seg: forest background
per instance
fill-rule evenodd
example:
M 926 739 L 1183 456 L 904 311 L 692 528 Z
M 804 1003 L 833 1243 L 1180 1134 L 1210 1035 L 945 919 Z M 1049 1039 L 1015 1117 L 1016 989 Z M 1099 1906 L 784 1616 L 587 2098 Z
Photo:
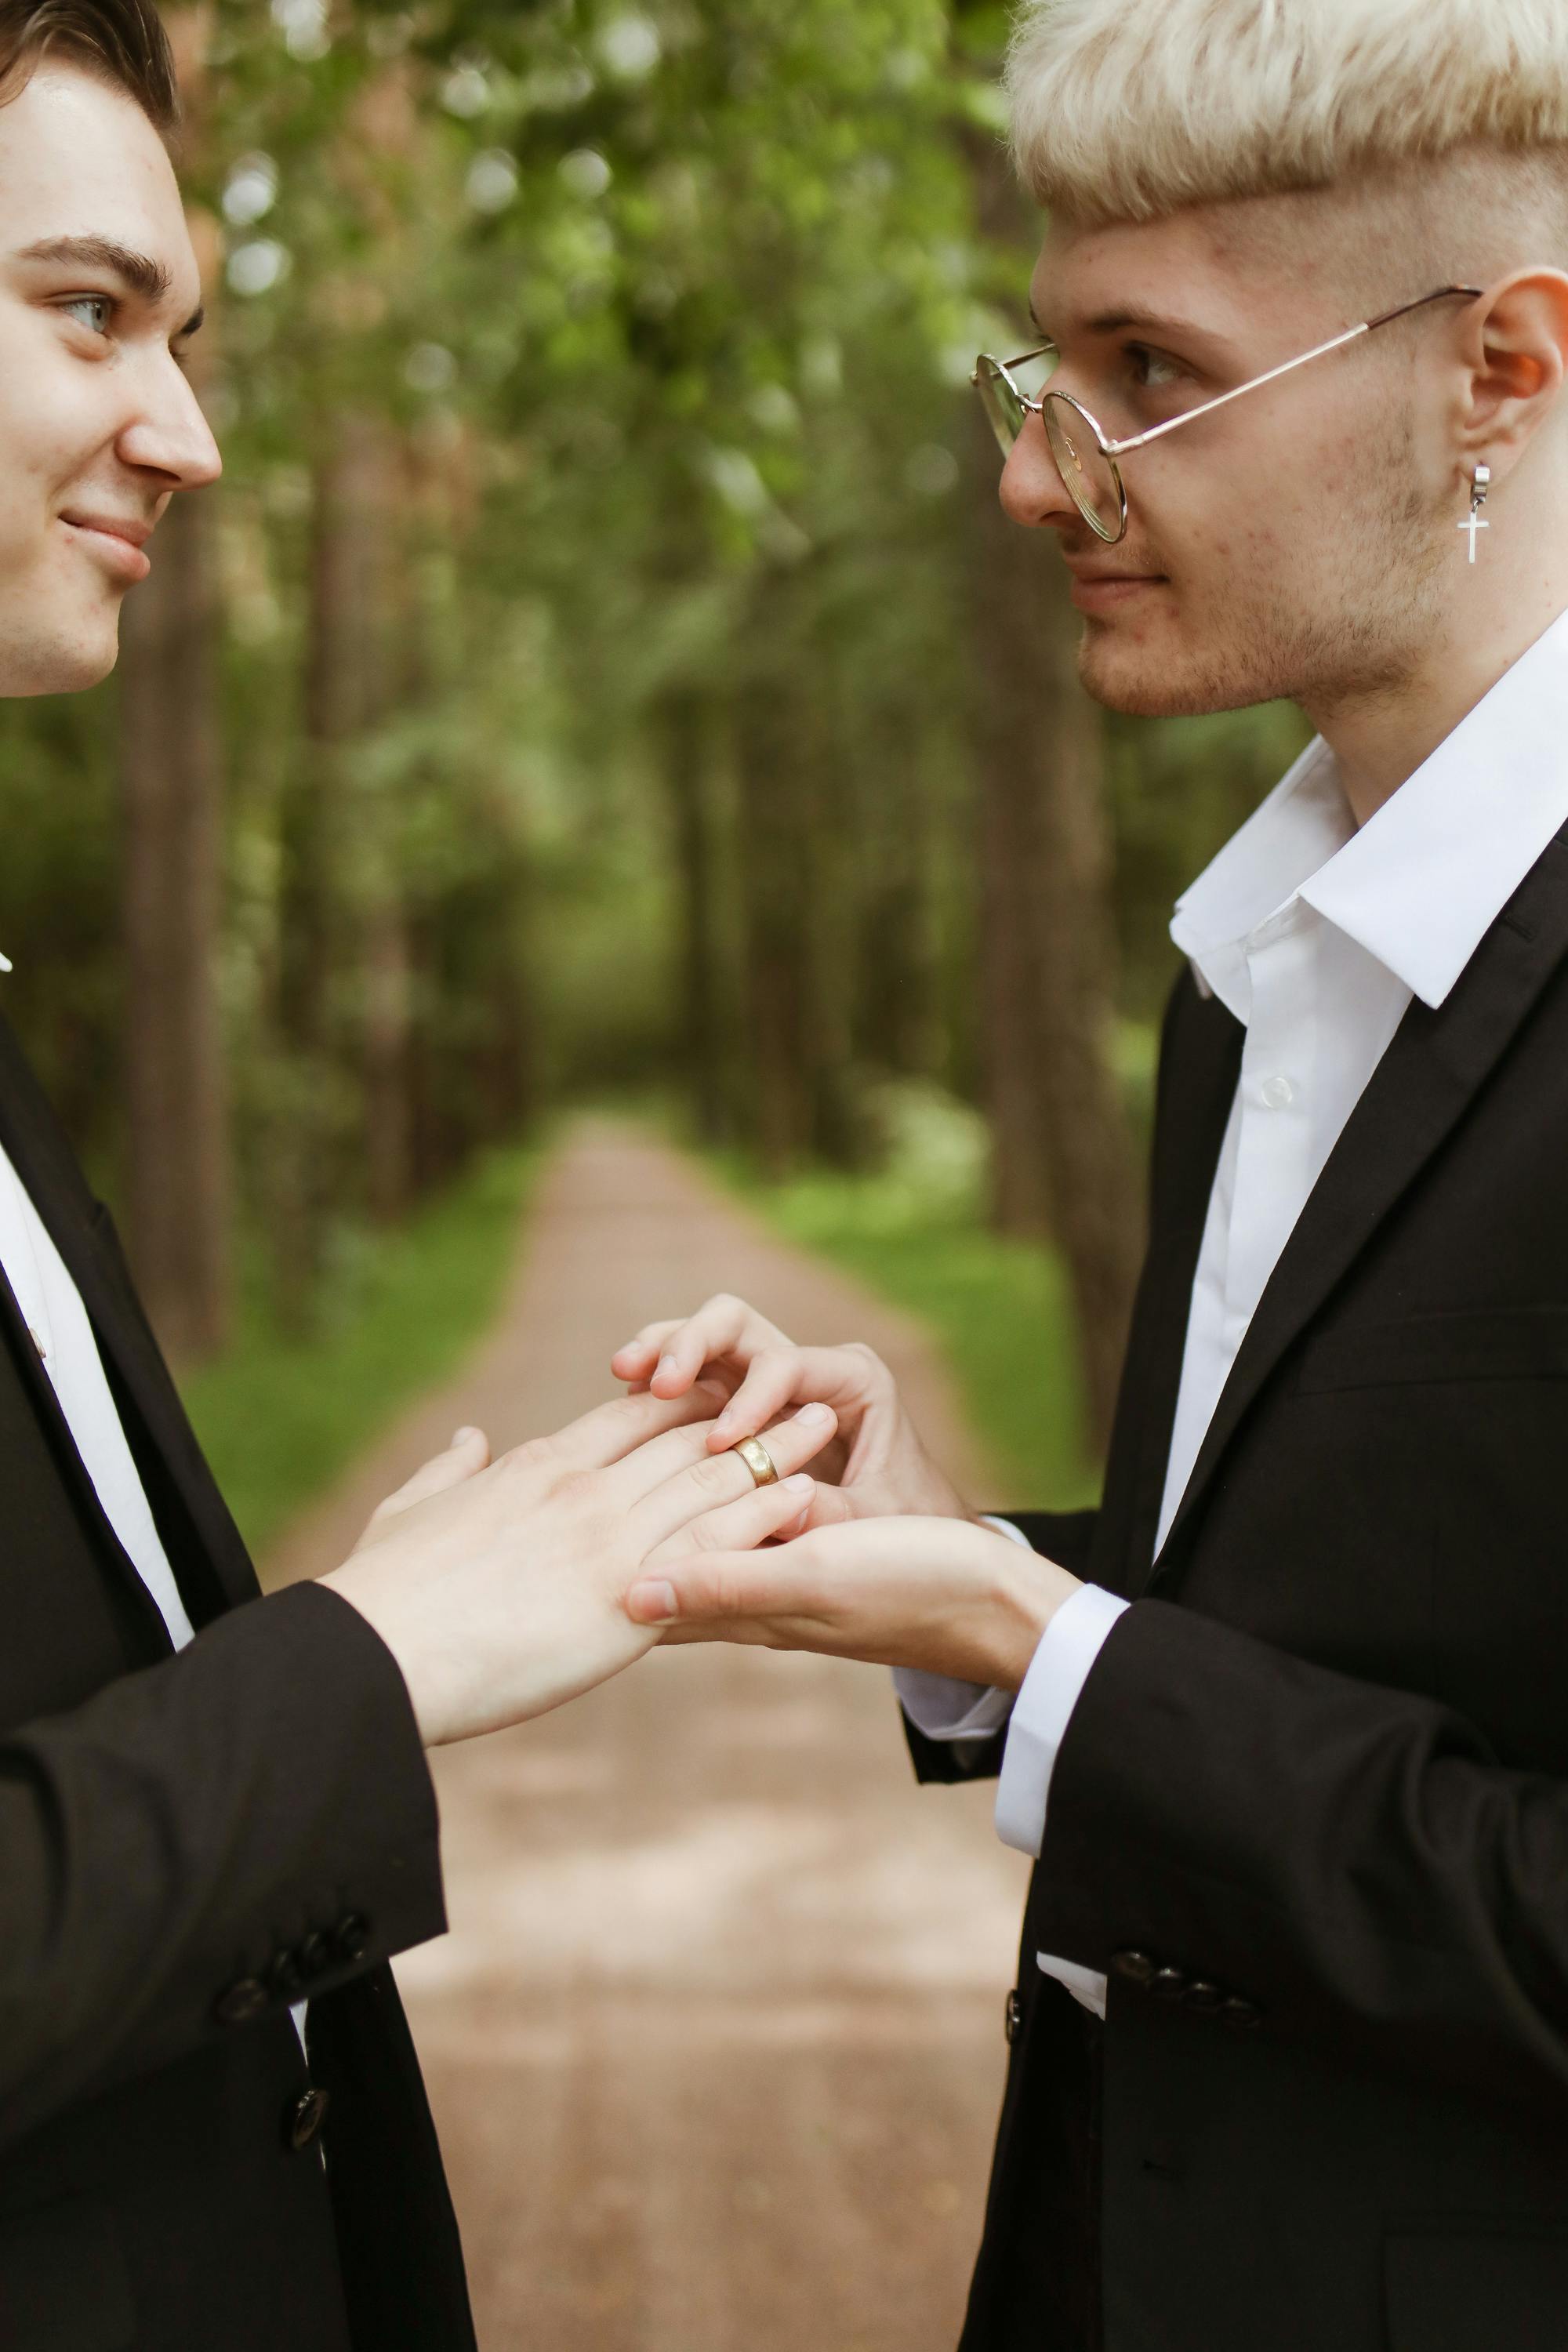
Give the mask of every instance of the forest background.
M 220 486 L 173 502 L 150 581 L 128 598 L 117 676 L 89 696 L 0 706 L 0 944 L 16 962 L 2 1000 L 122 1226 L 145 1296 L 247 1533 L 259 1542 L 411 1385 L 433 1376 L 493 1304 L 540 1138 L 572 1106 L 612 1102 L 674 1126 L 767 1213 L 926 1314 L 1038 1504 L 1092 1491 L 1139 1255 L 1153 1028 L 1173 969 L 1170 904 L 1305 740 L 1289 709 L 1168 724 L 1109 719 L 1076 686 L 1077 619 L 1054 548 L 1001 518 L 996 450 L 966 382 L 977 350 L 1021 350 L 1038 221 L 1012 187 L 997 85 L 1005 13 L 963 0 L 218 0 L 171 12 L 190 116 L 180 165 L 210 310 L 191 368 L 226 457 Z

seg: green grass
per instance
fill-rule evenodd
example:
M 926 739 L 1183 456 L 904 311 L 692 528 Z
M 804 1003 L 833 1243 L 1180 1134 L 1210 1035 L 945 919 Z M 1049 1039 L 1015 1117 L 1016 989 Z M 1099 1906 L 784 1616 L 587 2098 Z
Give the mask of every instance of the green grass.
M 513 1263 L 520 1224 L 542 1152 L 517 1147 L 493 1150 L 466 1176 L 395 1234 L 357 1238 L 352 1259 L 338 1269 L 317 1336 L 304 1341 L 281 1335 L 268 1312 L 262 1269 L 252 1268 L 235 1339 L 222 1358 L 191 1373 L 183 1383 L 186 1407 L 223 1491 L 253 1552 L 261 1553 L 289 1521 L 371 1443 L 397 1408 L 452 1371 L 500 1307 Z
M 954 1377 L 967 1418 L 994 1466 L 998 1491 L 982 1499 L 994 1507 L 1069 1508 L 1096 1499 L 1100 1476 L 1085 1452 L 1081 1395 L 1061 1266 L 1049 1249 L 993 1234 L 980 1221 L 972 1182 L 924 1179 L 906 1163 L 900 1172 L 860 1177 L 814 1173 L 768 1184 L 735 1157 L 719 1162 L 719 1172 L 791 1241 L 830 1258 L 924 1325 Z

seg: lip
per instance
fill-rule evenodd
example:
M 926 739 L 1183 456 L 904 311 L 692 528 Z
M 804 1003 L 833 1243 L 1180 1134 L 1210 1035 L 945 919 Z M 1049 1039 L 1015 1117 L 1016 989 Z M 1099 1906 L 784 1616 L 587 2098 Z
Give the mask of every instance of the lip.
M 142 520 L 98 514 L 62 514 L 59 519 L 74 533 L 82 545 L 130 583 L 144 579 L 151 571 L 151 560 L 143 551 L 143 543 L 151 535 L 152 526 Z
M 1112 610 L 1128 602 L 1141 592 L 1164 584 L 1164 575 L 1133 575 L 1116 573 L 1089 573 L 1073 569 L 1072 573 L 1071 602 L 1080 610 L 1090 613 Z

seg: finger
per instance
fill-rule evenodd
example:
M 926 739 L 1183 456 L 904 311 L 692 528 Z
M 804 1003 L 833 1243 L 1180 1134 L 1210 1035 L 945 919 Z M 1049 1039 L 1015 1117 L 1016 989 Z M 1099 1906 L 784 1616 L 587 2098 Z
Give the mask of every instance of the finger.
M 656 1439 L 700 1419 L 710 1419 L 716 1406 L 723 1403 L 725 1391 L 701 1385 L 679 1399 L 663 1399 L 648 1393 L 622 1397 L 591 1411 L 543 1442 L 559 1466 L 569 1472 L 602 1468 L 621 1462 Z
M 650 1385 L 666 1394 L 680 1393 L 710 1359 L 728 1357 L 742 1342 L 750 1311 L 742 1300 L 722 1296 L 711 1301 L 666 1339 Z
M 637 1624 L 691 1628 L 809 1613 L 808 1601 L 815 1597 L 816 1580 L 810 1569 L 800 1564 L 811 1540 L 807 1538 L 775 1549 L 746 1552 L 686 1554 L 663 1560 L 658 1575 L 639 1577 L 626 1595 L 626 1612 Z
M 753 1359 L 736 1391 L 723 1410 L 710 1436 L 710 1446 L 717 1452 L 734 1445 L 741 1438 L 756 1433 L 792 1403 L 804 1401 L 806 1393 L 802 1378 L 804 1351 L 795 1348 L 767 1348 Z
M 716 1507 L 679 1528 L 645 1559 L 644 1570 L 657 1567 L 663 1557 L 688 1557 L 693 1546 L 718 1552 L 742 1552 L 803 1528 L 817 1485 L 809 1474 L 798 1473 L 770 1486 L 754 1490 L 735 1502 Z
M 724 1293 L 708 1303 L 664 1340 L 661 1355 L 650 1380 L 657 1392 L 678 1394 L 710 1361 L 735 1360 L 742 1370 L 764 1347 L 788 1344 L 784 1335 L 742 1300 Z
M 668 1478 L 647 1496 L 639 1508 L 639 1525 L 647 1530 L 648 1543 L 660 1541 L 720 1505 L 742 1499 L 756 1486 L 752 1473 L 738 1454 L 707 1454 L 704 1447 L 702 1456 Z M 766 1430 L 763 1442 L 781 1480 L 805 1467 L 833 1439 L 837 1424 L 831 1409 L 814 1402 L 792 1418 Z
M 737 1498 L 756 1482 L 740 1456 L 710 1456 L 708 1444 L 710 1421 L 692 1423 L 647 1443 L 614 1471 L 624 1508 L 631 1510 L 681 1475 L 703 1465 L 711 1475 L 708 1483 L 708 1507 Z M 796 1443 L 786 1442 L 782 1456 L 775 1446 L 776 1430 L 767 1430 L 764 1441 L 781 1477 L 801 1467 L 836 1434 L 837 1422 L 829 1408 L 805 1409 Z
M 681 1328 L 679 1319 L 666 1319 L 647 1326 L 631 1339 L 617 1349 L 611 1359 L 611 1369 L 617 1379 L 646 1379 L 658 1360 L 666 1339 Z
M 790 1347 L 760 1354 L 720 1416 L 710 1444 L 732 1445 L 742 1436 L 757 1433 L 765 1422 L 791 1404 L 809 1399 L 830 1403 L 843 1419 L 857 1417 L 871 1403 L 881 1383 L 883 1370 L 878 1359 L 857 1346 L 825 1348 Z
M 456 1433 L 447 1450 L 423 1464 L 398 1489 L 383 1500 L 373 1515 L 373 1522 L 395 1516 L 435 1494 L 460 1484 L 487 1466 L 490 1458 L 489 1442 L 482 1431 L 467 1425 Z

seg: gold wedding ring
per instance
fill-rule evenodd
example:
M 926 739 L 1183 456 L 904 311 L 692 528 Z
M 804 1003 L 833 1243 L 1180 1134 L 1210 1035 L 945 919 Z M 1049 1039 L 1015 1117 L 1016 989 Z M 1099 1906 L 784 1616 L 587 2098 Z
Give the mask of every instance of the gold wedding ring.
M 778 1471 L 765 1446 L 754 1436 L 741 1440 L 732 1449 L 742 1460 L 752 1474 L 756 1488 L 762 1488 L 778 1481 Z

